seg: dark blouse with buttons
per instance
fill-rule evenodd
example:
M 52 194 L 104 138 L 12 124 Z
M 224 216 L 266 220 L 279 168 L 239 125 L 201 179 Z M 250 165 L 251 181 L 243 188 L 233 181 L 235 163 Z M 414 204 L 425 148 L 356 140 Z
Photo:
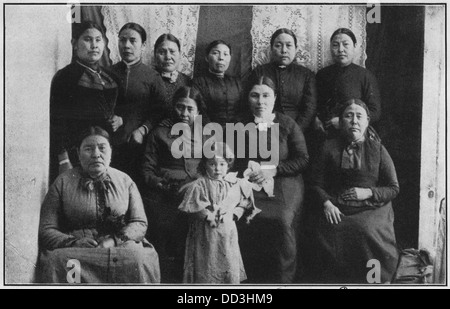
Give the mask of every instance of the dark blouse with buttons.
M 222 78 L 208 72 L 206 75 L 198 77 L 193 80 L 193 87 L 196 87 L 202 95 L 205 102 L 207 111 L 206 112 L 211 121 L 224 125 L 227 123 L 235 123 L 239 114 L 242 112 L 242 106 L 243 102 L 241 97 L 242 93 L 242 85 L 240 79 L 226 75 Z
M 117 76 L 110 71 L 102 67 L 97 66 L 94 71 L 75 61 L 56 73 L 52 80 L 50 94 L 50 181 L 54 180 L 58 174 L 58 154 L 68 151 L 70 161 L 75 165 L 78 161 L 78 157 L 75 149 L 77 144 L 80 133 L 90 126 L 99 126 L 106 130 L 114 140 L 115 133 L 107 120 L 115 115 L 119 115 L 115 111 L 119 90 L 118 86 L 119 82 Z
M 392 160 L 387 151 L 380 142 L 367 138 L 361 145 L 361 169 L 346 169 L 341 166 L 343 149 L 349 144 L 342 137 L 328 140 L 324 144 L 321 152 L 313 166 L 313 189 L 316 193 L 320 202 L 321 207 L 325 201 L 329 200 L 345 214 L 349 214 L 386 205 L 386 204 L 396 197 L 399 192 L 399 186 L 394 165 Z M 370 188 L 373 193 L 373 197 L 365 201 L 358 201 L 357 206 L 352 203 L 346 202 L 339 198 L 340 194 L 351 187 L 357 187 Z
M 371 123 L 375 122 L 380 118 L 381 112 L 381 101 L 380 94 L 376 78 L 370 71 L 353 63 L 345 67 L 341 67 L 336 64 L 327 67 L 319 71 L 316 76 L 318 93 L 318 116 L 322 121 L 326 121 L 337 116 L 336 106 L 339 102 L 343 102 L 350 99 L 360 99 L 365 102 L 370 111 Z
M 274 81 L 277 88 L 277 96 L 274 110 L 287 115 L 294 119 L 303 131 L 308 128 L 316 112 L 317 97 L 314 73 L 308 69 L 300 65 L 293 63 L 282 69 L 277 65 L 273 63 L 268 63 L 255 68 L 251 75 L 250 80 L 254 82 L 258 78 L 264 75 L 270 78 Z
M 152 83 L 156 76 L 157 72 L 140 61 L 130 66 L 122 61 L 112 66 L 112 70 L 120 79 L 120 93 L 122 98 L 121 103 L 116 109 L 118 113 L 123 115 L 123 119 L 124 123 L 117 133 L 120 137 L 120 141 L 124 142 L 128 140 L 132 132 L 144 124 L 150 119 L 150 109 L 153 102 L 150 92 Z
M 161 74 L 156 74 L 154 81 L 151 86 L 150 91 L 150 95 L 153 101 L 151 110 L 150 121 L 148 124 L 152 127 L 156 126 L 160 121 L 167 118 L 171 118 L 171 114 L 173 110 L 173 98 L 176 91 L 180 88 L 184 86 L 191 86 L 191 80 L 188 76 L 183 73 L 179 72 L 177 79 L 173 84 L 167 79 L 161 76 Z

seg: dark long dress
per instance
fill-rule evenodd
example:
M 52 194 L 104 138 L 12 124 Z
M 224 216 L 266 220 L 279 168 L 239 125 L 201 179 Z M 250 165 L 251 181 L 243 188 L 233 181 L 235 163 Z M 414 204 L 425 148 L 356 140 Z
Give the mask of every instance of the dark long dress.
M 163 268 L 162 277 L 163 282 L 171 282 L 176 281 L 181 282 L 184 250 L 184 244 L 186 237 L 188 227 L 186 217 L 181 215 L 178 208 L 182 200 L 182 195 L 177 191 L 181 186 L 197 178 L 198 174 L 197 169 L 200 162 L 200 158 L 175 158 L 172 154 L 171 149 L 172 145 L 180 136 L 171 134 L 171 129 L 174 121 L 170 120 L 165 120 L 154 128 L 150 133 L 147 140 L 142 167 L 142 171 L 145 183 L 145 188 L 142 193 L 146 211 L 150 221 L 148 235 L 149 240 L 154 244 L 161 258 L 162 268 L 173 267 L 167 259 L 172 258 L 177 258 L 174 272 L 168 273 Z M 167 191 L 163 191 L 158 188 L 158 183 L 163 182 L 171 186 L 173 190 Z
M 339 103 L 351 99 L 360 99 L 367 104 L 371 115 L 371 123 L 378 121 L 381 114 L 381 98 L 376 78 L 371 72 L 364 68 L 353 63 L 344 67 L 335 64 L 327 67 L 319 71 L 316 76 L 318 95 L 318 117 L 323 121 L 327 121 L 334 117 L 338 117 L 336 106 Z
M 150 91 L 150 95 L 153 101 L 150 113 L 150 122 L 152 127 L 156 126 L 164 119 L 172 117 L 173 105 L 173 97 L 176 91 L 180 88 L 184 86 L 191 86 L 191 80 L 188 76 L 183 73 L 179 72 L 177 78 L 175 82 L 171 82 L 160 74 L 156 74 L 155 78 L 151 86 Z
M 50 157 L 51 155 L 50 181 L 54 180 L 58 174 L 58 154 L 66 150 L 72 163 L 76 165 L 78 161 L 78 157 L 76 151 L 77 140 L 80 133 L 90 126 L 99 126 L 108 131 L 112 137 L 113 135 L 112 129 L 107 120 L 114 115 L 118 96 L 118 80 L 115 75 L 102 67 L 98 66 L 95 71 L 90 69 L 76 61 L 70 64 L 57 72 L 52 81 L 50 95 Z
M 112 66 L 112 71 L 120 78 L 120 93 L 122 104 L 116 108 L 116 112 L 123 115 L 124 125 L 118 129 L 115 135 L 117 140 L 113 155 L 113 162 L 116 168 L 122 170 L 132 177 L 134 181 L 140 184 L 141 182 L 139 170 L 145 145 L 138 145 L 129 142 L 132 132 L 143 125 L 147 127 L 147 132 L 151 131 L 150 114 L 151 107 L 154 102 L 151 96 L 151 88 L 157 72 L 140 61 L 130 66 L 122 61 Z
M 242 85 L 239 78 L 226 75 L 223 77 L 219 77 L 209 72 L 202 76 L 198 77 L 193 80 L 193 86 L 199 90 L 203 97 L 207 110 L 207 114 L 211 122 L 218 123 L 223 126 L 227 123 L 235 123 L 238 119 L 238 115 L 242 113 Z
M 250 77 L 249 80 L 253 82 L 258 78 L 264 75 L 272 79 L 277 87 L 276 100 L 274 110 L 285 114 L 291 117 L 299 125 L 303 132 L 307 129 L 316 113 L 317 97 L 315 77 L 313 72 L 303 66 L 293 63 L 282 69 L 274 63 L 268 63 L 255 68 Z
M 319 281 L 329 283 L 335 282 L 368 283 L 367 278 L 368 271 L 367 262 L 375 258 L 381 265 L 381 282 L 390 281 L 397 265 L 398 255 L 393 224 L 394 216 L 391 200 L 395 198 L 399 191 L 399 187 L 393 162 L 385 148 L 377 141 L 367 138 L 361 146 L 361 169 L 349 169 L 341 167 L 342 153 L 347 144 L 342 138 L 326 140 L 319 157 L 313 166 L 313 178 L 314 190 L 318 196 L 316 220 L 314 225 L 316 229 L 316 276 Z M 372 188 L 373 197 L 365 201 L 344 201 L 339 197 L 341 193 L 352 187 Z M 323 214 L 323 205 L 329 199 L 345 216 L 339 224 L 331 224 L 327 223 Z
M 297 224 L 302 214 L 303 204 L 304 185 L 301 173 L 307 168 L 309 160 L 304 136 L 299 126 L 290 117 L 276 112 L 276 116 L 273 122 L 279 124 L 279 136 L 275 144 L 279 146 L 279 163 L 277 167 L 277 174 L 274 179 L 274 197 L 270 197 L 263 191 L 254 191 L 255 204 L 262 212 L 254 218 L 250 225 L 239 224 L 240 245 L 249 282 L 256 283 L 292 283 L 295 278 L 297 265 Z M 240 162 L 240 170 L 245 169 L 249 160 L 264 162 L 258 151 L 258 158 L 250 158 L 247 154 L 247 159 Z M 271 136 L 271 127 L 267 134 Z M 262 133 L 258 131 L 258 135 Z

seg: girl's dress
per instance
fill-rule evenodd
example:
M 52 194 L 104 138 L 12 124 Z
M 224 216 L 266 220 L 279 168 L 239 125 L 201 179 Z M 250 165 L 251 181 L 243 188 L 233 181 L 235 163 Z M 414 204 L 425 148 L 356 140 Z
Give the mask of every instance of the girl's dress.
M 260 210 L 255 207 L 251 185 L 247 180 L 237 178 L 235 173 L 229 173 L 221 180 L 215 180 L 206 176 L 198 179 L 184 187 L 185 192 L 184 199 L 179 207 L 181 211 L 192 214 L 186 244 L 183 283 L 222 283 L 237 284 L 247 279 L 239 247 L 237 227 L 233 218 L 235 214 L 238 219 L 245 215 L 248 223 Z M 209 222 L 205 218 L 205 210 L 215 210 L 216 217 L 219 223 L 216 227 L 211 227 Z

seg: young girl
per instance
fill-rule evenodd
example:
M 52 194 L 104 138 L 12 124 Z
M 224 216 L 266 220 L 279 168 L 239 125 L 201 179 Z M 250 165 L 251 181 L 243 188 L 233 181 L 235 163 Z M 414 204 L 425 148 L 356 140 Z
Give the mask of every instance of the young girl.
M 201 177 L 182 188 L 185 192 L 184 199 L 178 209 L 191 215 L 190 225 L 186 243 L 183 283 L 219 283 L 237 284 L 247 279 L 238 243 L 238 235 L 235 221 L 239 220 L 242 216 L 246 216 L 247 224 L 260 210 L 255 207 L 251 184 L 245 180 L 236 178 L 237 173 L 228 173 L 234 161 L 234 155 L 225 143 L 216 143 L 213 151 L 214 157 L 210 159 L 204 157 L 200 164 Z

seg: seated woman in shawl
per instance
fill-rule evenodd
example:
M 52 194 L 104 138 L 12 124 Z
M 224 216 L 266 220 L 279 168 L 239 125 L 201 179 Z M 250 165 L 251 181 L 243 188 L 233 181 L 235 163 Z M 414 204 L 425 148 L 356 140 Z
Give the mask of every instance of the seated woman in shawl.
M 317 214 L 315 225 L 316 229 L 317 268 L 315 271 L 318 281 L 326 283 L 367 283 L 374 278 L 382 283 L 390 281 L 396 269 L 398 257 L 393 223 L 394 215 L 391 202 L 399 192 L 399 186 L 393 162 L 386 149 L 378 140 L 367 133 L 371 113 L 365 103 L 358 99 L 351 99 L 340 106 L 340 136 L 326 141 L 317 160 L 313 166 L 313 188 L 318 197 Z M 369 274 L 373 262 L 380 264 L 379 274 L 375 268 L 373 274 Z
M 144 238 L 147 228 L 147 222 L 140 194 L 135 184 L 129 176 L 109 166 L 112 152 L 108 133 L 99 127 L 91 127 L 83 133 L 78 144 L 78 153 L 81 166 L 69 170 L 59 175 L 50 188 L 42 205 L 39 232 L 41 251 L 39 268 L 42 282 L 54 283 L 159 283 L 160 277 L 158 256 L 152 245 Z M 79 264 L 79 275 L 70 273 L 74 260 Z

